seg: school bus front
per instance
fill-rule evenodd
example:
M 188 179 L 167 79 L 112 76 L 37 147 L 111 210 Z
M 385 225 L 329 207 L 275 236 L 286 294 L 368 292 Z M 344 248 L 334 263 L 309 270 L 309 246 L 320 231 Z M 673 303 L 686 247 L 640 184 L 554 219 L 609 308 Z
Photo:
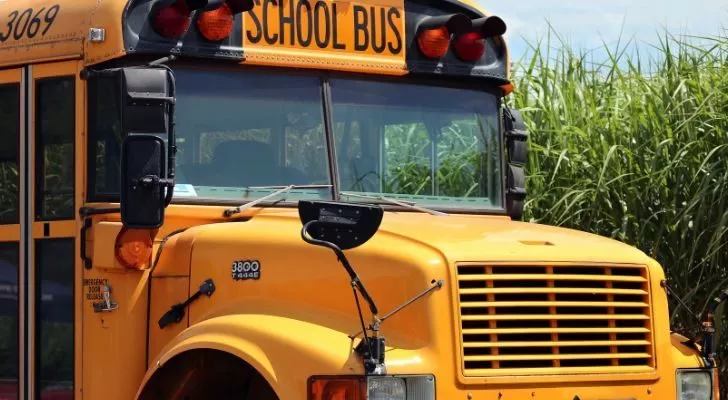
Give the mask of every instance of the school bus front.
M 340 1 L 322 0 L 23 0 L 0 3 L 0 158 L 0 266 L 3 273 L 0 342 L 0 398 L 17 399 L 381 399 L 718 400 L 714 352 L 670 331 L 664 269 L 632 246 L 578 231 L 522 222 L 527 133 L 520 113 L 505 106 L 511 85 L 505 21 L 487 15 L 468 2 L 399 0 Z M 713 338 L 708 318 L 703 343 Z

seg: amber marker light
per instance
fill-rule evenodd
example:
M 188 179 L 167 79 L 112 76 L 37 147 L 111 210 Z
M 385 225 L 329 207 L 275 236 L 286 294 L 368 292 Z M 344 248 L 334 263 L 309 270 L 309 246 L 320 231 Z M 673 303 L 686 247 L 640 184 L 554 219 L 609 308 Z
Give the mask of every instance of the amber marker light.
M 115 248 L 116 259 L 125 267 L 140 270 L 146 269 L 149 265 L 152 250 L 153 240 L 153 231 L 144 229 L 132 229 L 122 228 L 116 239 Z
M 205 38 L 211 41 L 220 41 L 228 37 L 233 30 L 234 20 L 234 16 L 230 7 L 227 3 L 223 3 L 219 8 L 202 13 L 197 20 L 197 25 L 200 32 Z
M 366 400 L 366 384 L 362 377 L 312 377 L 309 381 L 309 387 L 308 400 Z
M 450 43 L 450 33 L 446 26 L 433 29 L 429 29 L 421 31 L 417 38 L 419 49 L 426 57 L 433 59 L 440 59 L 447 54 Z

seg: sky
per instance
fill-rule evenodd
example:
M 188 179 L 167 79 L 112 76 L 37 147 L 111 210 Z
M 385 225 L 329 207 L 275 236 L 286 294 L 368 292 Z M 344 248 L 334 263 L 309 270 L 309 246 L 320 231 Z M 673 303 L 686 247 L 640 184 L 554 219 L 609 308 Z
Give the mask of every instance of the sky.
M 658 34 L 666 29 L 673 34 L 697 36 L 728 34 L 728 0 L 507 0 L 477 0 L 490 14 L 502 17 L 508 26 L 507 39 L 511 49 L 512 59 L 519 60 L 529 49 L 529 45 L 548 33 L 549 25 L 573 47 L 587 50 L 603 48 L 603 43 L 607 43 L 613 50 L 622 36 L 622 43 L 628 40 L 634 40 L 640 51 L 653 52 L 650 45 L 659 44 Z

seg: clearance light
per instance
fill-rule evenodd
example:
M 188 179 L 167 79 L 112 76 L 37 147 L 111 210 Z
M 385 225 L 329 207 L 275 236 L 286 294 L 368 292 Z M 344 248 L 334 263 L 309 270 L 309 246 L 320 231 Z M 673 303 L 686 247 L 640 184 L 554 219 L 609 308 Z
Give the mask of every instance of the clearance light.
M 433 59 L 440 59 L 446 54 L 449 48 L 450 40 L 450 33 L 446 27 L 442 27 L 434 29 L 424 30 L 417 36 L 418 45 L 421 52 L 427 57 Z
M 211 41 L 220 41 L 228 37 L 232 31 L 234 22 L 234 15 L 230 7 L 227 3 L 223 3 L 219 8 L 202 13 L 197 20 L 197 25 L 202 35 L 207 39 Z
M 122 228 L 116 239 L 115 248 L 115 254 L 118 261 L 124 266 L 128 268 L 139 269 L 144 269 L 148 266 L 152 252 L 153 236 L 153 231 L 144 229 L 130 229 Z
M 447 15 L 432 17 L 427 17 L 419 22 L 417 29 L 417 41 L 419 49 L 424 56 L 433 59 L 439 59 L 445 56 L 449 49 L 451 37 L 452 34 L 458 35 L 472 29 L 472 21 L 466 16 L 462 14 Z
M 457 37 L 454 47 L 455 52 L 459 59 L 466 62 L 475 62 L 482 58 L 486 50 L 486 39 L 503 35 L 506 31 L 506 26 L 504 21 L 500 18 L 496 16 L 488 16 L 472 21 L 472 30 Z
M 485 41 L 483 35 L 479 32 L 469 32 L 458 37 L 454 45 L 455 54 L 463 61 L 472 62 L 479 60 L 485 52 Z
M 209 22 L 203 22 L 206 32 L 213 38 L 222 35 L 227 24 L 231 25 L 225 37 L 232 31 L 232 20 L 227 22 L 228 15 L 233 16 L 239 13 L 249 11 L 253 8 L 254 4 L 253 0 L 157 0 L 154 5 L 151 21 L 154 30 L 162 36 L 169 38 L 177 38 L 184 34 L 190 26 L 192 12 L 199 10 L 205 11 L 201 17 Z
M 152 25 L 155 31 L 160 35 L 167 38 L 175 38 L 180 36 L 186 32 L 190 24 L 190 10 L 185 1 L 179 0 L 172 4 L 160 8 L 153 14 L 152 21 Z

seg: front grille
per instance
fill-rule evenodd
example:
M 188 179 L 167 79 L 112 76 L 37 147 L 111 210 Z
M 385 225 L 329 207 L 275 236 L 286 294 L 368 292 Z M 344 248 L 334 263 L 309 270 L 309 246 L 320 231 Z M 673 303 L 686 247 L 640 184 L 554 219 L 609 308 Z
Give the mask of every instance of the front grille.
M 528 375 L 570 373 L 611 373 L 651 371 L 654 367 L 648 274 L 646 267 L 615 265 L 556 265 L 550 266 L 518 265 L 460 265 L 457 267 L 461 333 L 462 368 L 465 376 Z

